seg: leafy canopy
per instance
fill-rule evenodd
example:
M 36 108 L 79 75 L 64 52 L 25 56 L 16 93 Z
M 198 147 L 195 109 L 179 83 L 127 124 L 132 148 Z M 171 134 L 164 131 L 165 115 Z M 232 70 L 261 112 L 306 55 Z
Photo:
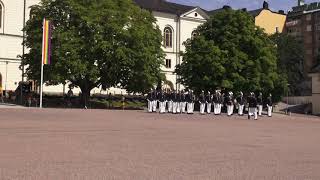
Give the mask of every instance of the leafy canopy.
M 183 63 L 177 67 L 176 73 L 181 76 L 179 81 L 187 87 L 193 89 L 198 92 L 202 90 L 214 90 L 218 88 L 222 88 L 228 90 L 249 92 L 250 91 L 261 91 L 264 93 L 273 93 L 273 90 L 279 87 L 283 89 L 286 80 L 281 78 L 278 73 L 277 65 L 276 46 L 260 28 L 255 26 L 254 19 L 245 11 L 227 9 L 214 15 L 205 23 L 197 29 L 197 36 L 185 42 L 186 51 L 183 55 Z
M 161 49 L 161 33 L 159 29 L 155 24 L 156 21 L 150 12 L 143 10 L 138 7 L 130 0 L 42 0 L 40 5 L 33 6 L 31 12 L 30 19 L 27 23 L 25 29 L 27 36 L 25 44 L 31 51 L 25 55 L 23 63 L 27 66 L 26 73 L 30 79 L 40 80 L 40 72 L 42 37 L 42 23 L 44 16 L 53 22 L 52 49 L 52 64 L 49 66 L 45 66 L 45 82 L 52 84 L 64 83 L 69 82 L 76 86 L 81 88 L 82 93 L 90 94 L 90 90 L 96 87 L 106 88 L 116 86 L 127 89 L 130 92 L 143 92 L 152 87 L 156 84 L 160 75 L 160 66 L 163 61 L 163 53 Z
M 289 35 L 285 34 L 280 34 L 276 33 L 271 38 L 277 46 L 278 67 L 282 77 L 283 76 L 288 79 L 288 84 L 290 84 L 289 89 L 291 95 L 296 95 L 298 96 L 308 92 L 308 86 L 304 83 L 308 80 L 304 72 L 304 62 L 303 64 L 304 56 L 304 50 L 303 43 L 299 40 Z

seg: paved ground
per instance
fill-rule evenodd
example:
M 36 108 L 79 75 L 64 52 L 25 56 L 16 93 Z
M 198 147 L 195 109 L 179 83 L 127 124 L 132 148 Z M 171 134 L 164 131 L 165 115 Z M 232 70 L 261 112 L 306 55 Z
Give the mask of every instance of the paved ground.
M 192 115 L 167 115 L 149 114 L 139 111 L 68 110 L 59 110 L 49 109 L 45 110 L 27 109 L 0 109 L 0 180 L 104 180 L 111 179 L 124 180 L 128 179 L 139 180 L 186 180 L 190 179 L 209 180 L 320 180 L 320 118 L 294 117 L 275 115 L 272 119 L 263 118 L 258 121 L 249 121 L 244 117 L 236 117 L 230 118 L 224 117 Z
M 0 101 L 0 109 L 13 109 L 11 108 L 15 109 L 20 108 L 26 108 L 23 106 L 13 104 L 1 103 Z

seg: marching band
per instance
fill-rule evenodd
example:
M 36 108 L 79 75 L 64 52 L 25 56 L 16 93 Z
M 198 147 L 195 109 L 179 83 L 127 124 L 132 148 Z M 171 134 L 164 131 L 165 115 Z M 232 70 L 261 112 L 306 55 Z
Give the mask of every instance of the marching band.
M 221 115 L 222 109 L 226 106 L 226 112 L 228 116 L 232 116 L 235 112 L 240 116 L 244 116 L 245 111 L 247 106 L 248 118 L 249 120 L 252 115 L 256 121 L 258 116 L 262 116 L 263 106 L 264 105 L 263 96 L 260 91 L 257 98 L 252 91 L 245 99 L 243 92 L 238 93 L 237 97 L 231 92 L 222 93 L 221 90 L 216 90 L 214 94 L 208 91 L 205 95 L 205 91 L 201 91 L 200 95 L 196 97 L 192 90 L 186 91 L 169 91 L 165 92 L 161 90 L 160 91 L 152 90 L 147 94 L 148 108 L 148 112 L 153 113 L 157 112 L 157 107 L 159 107 L 159 113 L 162 114 L 166 113 L 179 114 L 194 114 L 195 103 L 198 102 L 200 106 L 200 115 L 211 114 L 212 111 L 214 115 Z M 273 105 L 272 100 L 272 95 L 270 94 L 265 100 L 265 104 L 267 108 L 267 112 L 268 118 L 272 116 Z

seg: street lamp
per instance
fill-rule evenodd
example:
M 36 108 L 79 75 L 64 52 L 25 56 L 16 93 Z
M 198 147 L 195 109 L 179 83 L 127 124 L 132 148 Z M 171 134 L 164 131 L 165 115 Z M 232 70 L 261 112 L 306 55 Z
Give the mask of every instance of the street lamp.
M 289 105 L 289 88 L 290 84 L 287 84 L 287 103 L 286 114 L 289 115 L 290 115 L 289 112 L 290 114 Z

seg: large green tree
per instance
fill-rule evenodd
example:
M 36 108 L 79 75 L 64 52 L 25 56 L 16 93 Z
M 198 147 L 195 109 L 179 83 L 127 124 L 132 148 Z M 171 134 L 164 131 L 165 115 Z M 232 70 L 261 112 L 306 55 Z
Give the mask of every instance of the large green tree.
M 294 37 L 291 36 L 283 33 L 282 34 L 276 33 L 271 37 L 274 42 L 277 46 L 278 66 L 280 72 L 282 76 L 284 76 L 288 79 L 290 94 L 293 95 L 302 95 L 300 94 L 306 91 L 306 87 L 304 83 L 306 80 L 306 76 L 305 78 L 303 67 L 304 67 L 303 63 L 304 57 L 304 50 L 303 43 L 299 40 Z
M 187 87 L 197 91 L 204 90 L 213 90 L 217 88 L 223 88 L 228 90 L 249 92 L 250 91 L 261 91 L 264 93 L 275 93 L 279 96 L 279 92 L 274 91 L 277 87 L 283 89 L 286 80 L 281 78 L 278 73 L 277 65 L 276 46 L 263 31 L 260 27 L 255 26 L 254 19 L 245 11 L 227 9 L 212 16 L 209 20 L 197 29 L 197 36 L 185 42 L 186 51 L 183 55 L 183 63 L 177 67 L 176 72 L 180 77 L 179 81 Z
M 33 6 L 31 10 L 30 19 L 27 23 L 25 29 L 27 36 L 25 44 L 30 50 L 23 58 L 24 65 L 27 65 L 26 73 L 30 79 L 39 80 L 40 76 L 41 49 L 42 39 L 42 22 L 44 17 L 51 20 L 53 24 L 52 45 L 52 64 L 45 67 L 45 82 L 49 84 L 70 83 L 80 88 L 85 100 L 90 96 L 90 92 L 93 88 L 98 87 L 106 88 L 115 86 L 127 89 L 130 92 L 144 92 L 157 84 L 160 74 L 160 65 L 162 64 L 164 55 L 161 46 L 162 39 L 160 30 L 155 24 L 156 21 L 150 12 L 141 9 L 130 0 L 59 0 L 42 0 L 40 5 Z

